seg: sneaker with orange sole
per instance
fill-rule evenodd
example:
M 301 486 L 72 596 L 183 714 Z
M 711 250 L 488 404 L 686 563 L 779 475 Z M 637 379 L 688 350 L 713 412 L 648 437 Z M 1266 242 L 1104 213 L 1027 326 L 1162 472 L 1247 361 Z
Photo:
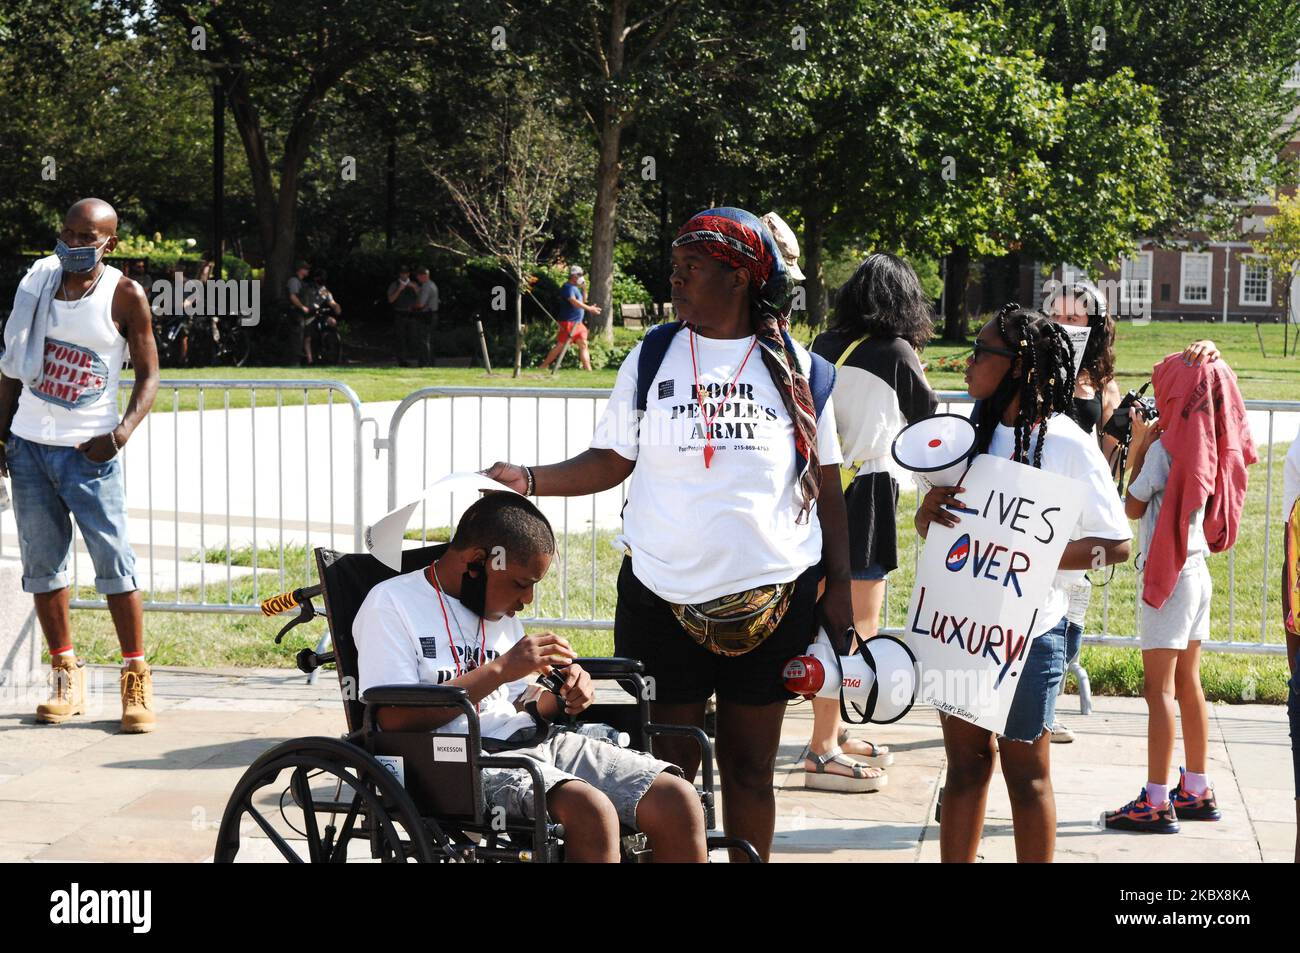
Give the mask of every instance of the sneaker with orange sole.
M 1187 793 L 1184 787 L 1186 770 L 1180 766 L 1180 779 L 1177 785 L 1171 792 L 1171 799 L 1177 818 L 1181 820 L 1218 821 L 1222 816 L 1218 808 L 1213 789 L 1209 786 L 1200 796 Z
M 1148 798 L 1145 786 L 1137 798 L 1116 811 L 1106 812 L 1103 816 L 1105 829 L 1150 833 L 1171 834 L 1179 832 L 1180 828 L 1172 803 L 1168 800 L 1161 805 L 1155 805 Z

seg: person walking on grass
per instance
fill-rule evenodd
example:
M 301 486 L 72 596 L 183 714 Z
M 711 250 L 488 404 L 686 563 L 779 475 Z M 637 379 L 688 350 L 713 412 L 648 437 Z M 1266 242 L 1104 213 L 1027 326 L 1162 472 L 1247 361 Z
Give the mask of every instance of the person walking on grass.
M 1224 361 L 1191 366 L 1178 353 L 1158 364 L 1153 375 L 1159 421 L 1149 423 L 1134 412 L 1131 479 L 1125 504 L 1126 515 L 1141 520 L 1139 568 L 1143 578 L 1139 617 L 1145 696 L 1148 707 L 1148 780 L 1136 799 L 1102 817 L 1107 829 L 1169 834 L 1180 831 L 1180 820 L 1217 821 L 1221 816 L 1207 773 L 1209 717 L 1199 674 L 1200 644 L 1210 635 L 1211 579 L 1205 560 L 1208 552 L 1228 549 L 1235 540 L 1247 483 L 1246 468 L 1257 459 L 1235 376 Z M 1176 713 L 1181 716 L 1186 763 L 1173 790 L 1167 786 L 1175 748 Z
M 53 254 L 37 261 L 20 282 L 4 337 L 5 350 L 0 360 L 0 474 L 11 478 L 25 592 L 33 593 L 36 613 L 51 655 L 52 695 L 36 709 L 37 722 L 60 723 L 86 712 L 85 663 L 75 655 L 70 616 L 69 559 L 73 540 L 70 516 L 75 517 L 95 569 L 95 588 L 106 598 L 121 648 L 122 732 L 149 732 L 155 728 L 150 670 L 143 650 L 143 615 L 133 553 L 127 537 L 127 514 L 120 454 L 136 427 L 150 412 L 158 385 L 158 362 L 149 304 L 141 286 L 101 259 L 117 246 L 117 214 L 106 201 L 87 197 L 69 208 Z M 134 370 L 134 386 L 124 414 L 119 417 L 117 395 L 121 369 L 128 353 Z
M 577 342 L 582 369 L 592 371 L 588 346 L 588 330 L 584 321 L 584 314 L 601 315 L 601 307 L 585 303 L 583 288 L 586 280 L 581 266 L 574 265 L 569 270 L 569 279 L 561 288 L 561 304 L 558 319 L 559 327 L 555 344 L 540 367 L 546 370 L 560 356 L 568 342 Z

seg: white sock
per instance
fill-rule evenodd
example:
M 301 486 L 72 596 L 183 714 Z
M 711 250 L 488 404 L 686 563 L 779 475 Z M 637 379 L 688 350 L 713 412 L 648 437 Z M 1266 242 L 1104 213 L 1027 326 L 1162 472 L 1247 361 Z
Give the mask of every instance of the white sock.
M 1184 772 L 1183 783 L 1185 793 L 1199 796 L 1205 793 L 1209 786 L 1206 774 L 1199 774 L 1191 772 Z
M 75 655 L 75 650 L 73 646 L 69 645 L 69 646 L 57 652 L 51 654 L 53 658 L 71 655 Z
M 1169 788 L 1167 784 L 1158 784 L 1154 782 L 1148 782 L 1146 785 L 1147 798 L 1150 803 L 1155 806 L 1161 806 L 1169 800 Z

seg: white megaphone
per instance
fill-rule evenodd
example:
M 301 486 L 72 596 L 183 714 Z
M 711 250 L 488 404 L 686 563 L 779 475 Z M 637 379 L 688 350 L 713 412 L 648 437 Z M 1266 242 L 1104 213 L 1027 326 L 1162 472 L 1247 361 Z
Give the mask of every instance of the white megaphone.
M 824 630 L 819 628 L 817 637 L 804 654 L 792 659 L 786 664 L 783 675 L 787 689 L 808 699 L 815 697 L 840 697 L 842 719 L 849 723 L 862 724 L 868 723 L 887 724 L 899 720 L 911 709 L 916 695 L 918 680 L 915 656 L 903 642 L 890 636 L 880 636 L 864 641 L 851 629 L 850 636 L 857 641 L 858 653 L 845 656 L 837 655 Z
M 944 413 L 919 420 L 900 431 L 892 446 L 892 455 L 896 462 L 904 468 L 917 474 L 931 486 L 955 486 L 964 474 L 976 437 L 975 428 L 969 418 L 956 414 Z

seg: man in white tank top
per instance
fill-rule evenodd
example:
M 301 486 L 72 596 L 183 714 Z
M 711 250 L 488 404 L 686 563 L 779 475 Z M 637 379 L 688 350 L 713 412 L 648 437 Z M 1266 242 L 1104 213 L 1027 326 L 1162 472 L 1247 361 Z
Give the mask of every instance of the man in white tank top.
M 117 216 L 110 204 L 90 197 L 75 203 L 67 213 L 54 256 L 37 262 L 20 284 L 11 321 L 26 325 L 21 347 L 26 355 L 40 356 L 41 343 L 31 337 L 43 333 L 43 361 L 6 361 L 0 374 L 0 475 L 10 476 L 23 568 L 23 589 L 33 594 L 36 612 L 52 657 L 52 697 L 37 708 L 37 720 L 57 724 L 85 712 L 84 662 L 76 658 L 71 631 L 68 563 L 73 540 L 69 515 L 75 517 L 95 568 L 97 590 L 106 597 L 122 650 L 121 691 L 123 732 L 147 732 L 155 728 L 150 673 L 143 653 L 143 612 L 127 530 L 120 451 L 151 408 L 158 385 L 158 365 L 149 305 L 141 286 L 101 259 L 116 247 Z M 117 391 L 124 358 L 129 353 L 135 372 L 134 388 L 124 414 L 118 418 Z M 6 345 L 18 352 L 20 332 L 7 328 Z M 26 379 L 7 376 L 22 365 Z M 51 297 L 44 282 L 57 283 Z

